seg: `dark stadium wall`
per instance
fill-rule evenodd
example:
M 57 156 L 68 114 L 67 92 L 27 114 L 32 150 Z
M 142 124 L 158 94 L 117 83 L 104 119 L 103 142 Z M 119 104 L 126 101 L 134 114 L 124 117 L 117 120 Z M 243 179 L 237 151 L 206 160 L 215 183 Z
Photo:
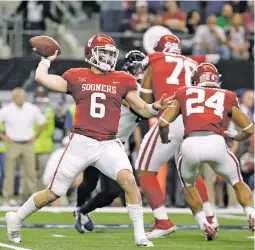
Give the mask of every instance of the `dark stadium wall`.
M 7 60 L 0 60 L 0 90 L 11 90 L 14 88 L 19 86 L 22 87 L 24 83 L 30 76 L 30 72 L 35 70 L 40 60 L 41 59 L 34 58 L 28 57 L 30 58 L 15 58 Z M 241 88 L 247 88 L 254 89 L 254 61 L 220 61 L 218 65 L 217 64 L 219 70 L 222 75 L 222 87 L 227 89 L 234 90 Z M 60 75 L 66 71 L 67 69 L 79 67 L 87 67 L 88 65 L 82 60 L 58 60 L 52 64 L 49 73 L 58 74 Z M 117 69 L 120 69 L 122 62 L 118 62 Z

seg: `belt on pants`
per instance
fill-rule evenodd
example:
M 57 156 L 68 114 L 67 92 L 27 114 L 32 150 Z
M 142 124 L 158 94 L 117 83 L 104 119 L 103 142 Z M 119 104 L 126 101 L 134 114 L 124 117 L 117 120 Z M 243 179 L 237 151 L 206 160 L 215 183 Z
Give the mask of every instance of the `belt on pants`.
M 220 134 L 214 131 L 194 131 L 196 132 L 191 132 L 188 134 L 184 136 L 184 139 L 191 137 L 203 136 L 216 135 L 220 135 Z
M 25 144 L 29 143 L 29 140 L 25 140 L 27 141 L 13 141 L 14 143 L 21 144 Z

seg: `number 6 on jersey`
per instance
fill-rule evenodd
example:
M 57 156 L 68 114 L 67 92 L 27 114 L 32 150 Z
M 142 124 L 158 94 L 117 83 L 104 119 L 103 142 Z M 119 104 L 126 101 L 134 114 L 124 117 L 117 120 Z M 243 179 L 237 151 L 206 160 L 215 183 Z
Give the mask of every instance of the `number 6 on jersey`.
M 95 118 L 103 118 L 105 115 L 105 105 L 101 103 L 97 103 L 97 98 L 101 98 L 99 99 L 104 100 L 106 99 L 106 95 L 103 93 L 98 93 L 96 92 L 91 95 L 91 96 L 90 115 Z

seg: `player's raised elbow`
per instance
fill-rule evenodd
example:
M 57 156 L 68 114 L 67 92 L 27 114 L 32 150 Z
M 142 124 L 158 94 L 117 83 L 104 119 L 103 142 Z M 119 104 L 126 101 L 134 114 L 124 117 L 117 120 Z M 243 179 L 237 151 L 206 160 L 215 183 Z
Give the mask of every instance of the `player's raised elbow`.
M 36 78 L 34 78 L 36 82 L 41 83 L 43 78 L 43 74 L 38 70 L 36 70 L 35 77 Z

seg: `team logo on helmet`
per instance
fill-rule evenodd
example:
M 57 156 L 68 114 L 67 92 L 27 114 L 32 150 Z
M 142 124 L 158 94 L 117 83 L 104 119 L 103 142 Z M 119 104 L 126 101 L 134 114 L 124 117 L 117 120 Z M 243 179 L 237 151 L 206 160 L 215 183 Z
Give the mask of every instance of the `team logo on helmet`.
M 91 48 L 91 45 L 95 37 L 95 35 L 89 39 L 87 44 L 89 48 L 90 46 Z
M 202 63 L 198 65 L 194 70 L 191 77 L 192 83 L 192 85 L 194 85 L 202 87 L 220 87 L 221 82 L 220 81 L 220 75 L 216 67 L 213 65 L 209 63 Z
M 120 51 L 116 48 L 114 40 L 109 36 L 104 34 L 97 34 L 90 38 L 87 43 L 85 47 L 85 61 L 101 70 L 101 71 L 106 72 L 112 71 L 115 70 L 116 65 L 119 52 Z

